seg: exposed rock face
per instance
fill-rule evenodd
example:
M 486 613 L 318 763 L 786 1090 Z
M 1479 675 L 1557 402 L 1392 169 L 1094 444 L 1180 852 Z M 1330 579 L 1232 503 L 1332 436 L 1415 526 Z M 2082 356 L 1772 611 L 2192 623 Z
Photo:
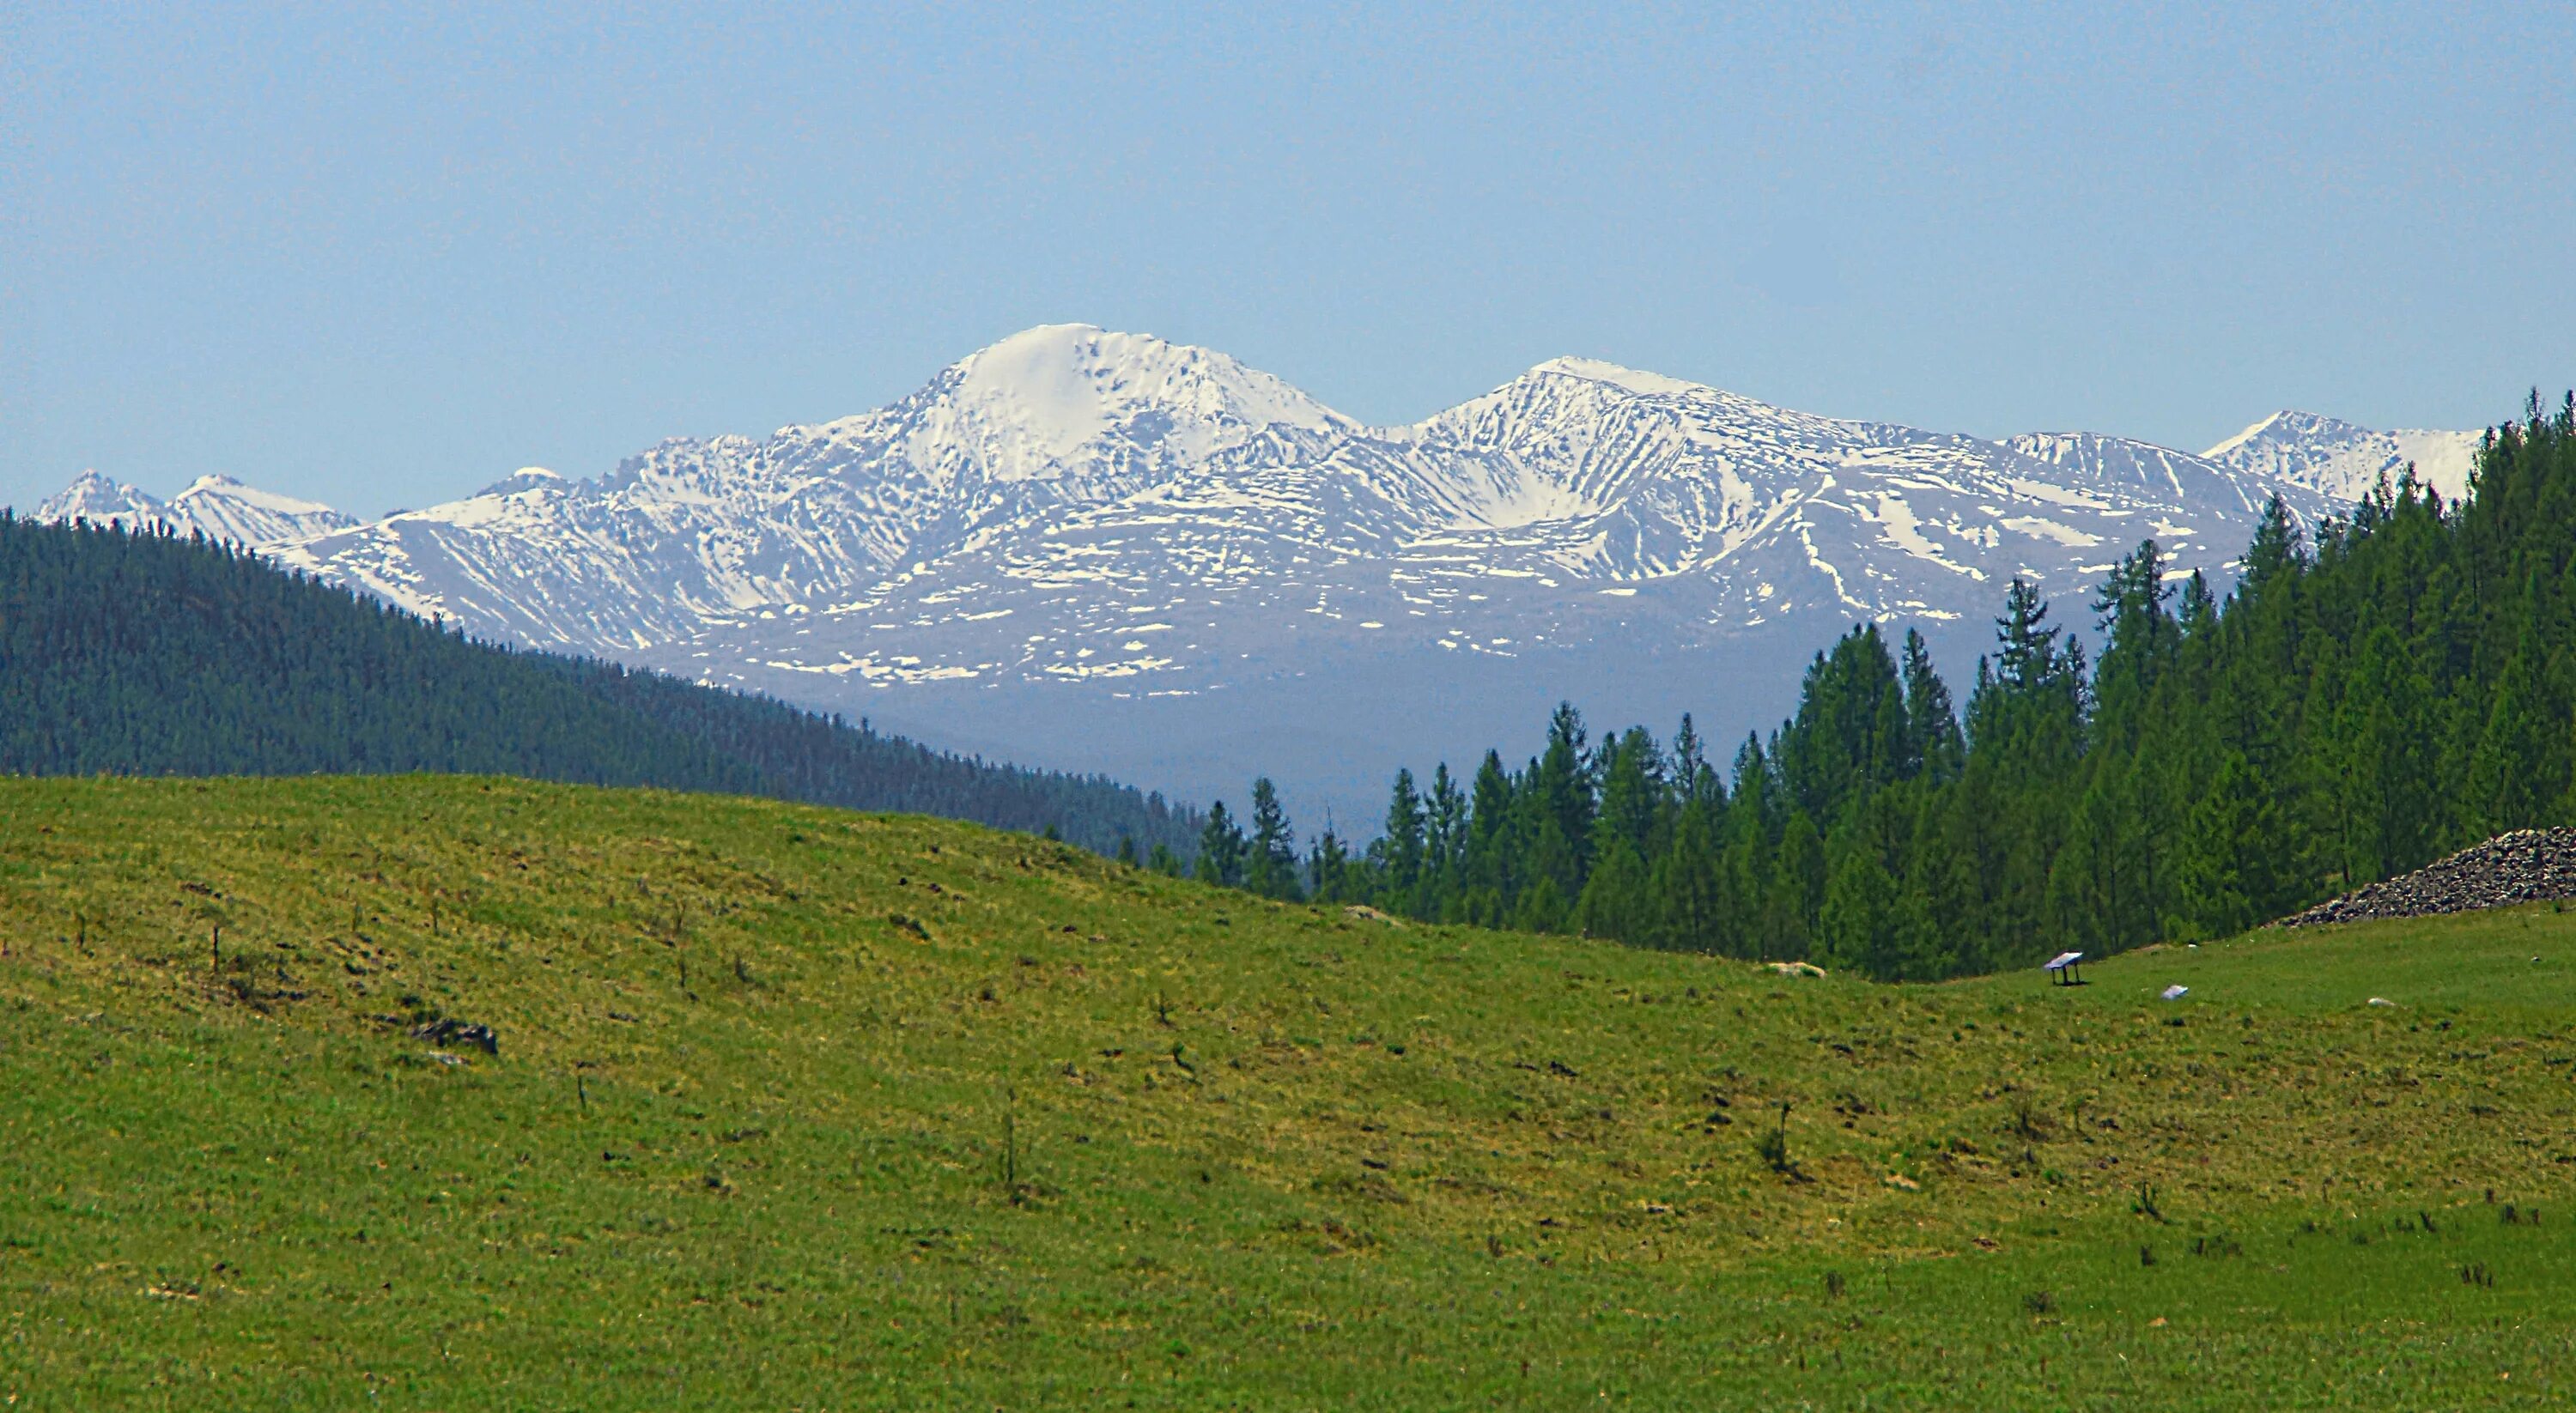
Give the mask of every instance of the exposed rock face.
M 2576 898 L 2576 827 L 2510 832 L 2416 871 L 2371 885 L 2281 921 L 2286 927 L 2444 914 L 2546 900 Z
M 498 1056 L 497 1033 L 487 1025 L 462 1021 L 451 1018 L 442 1018 L 413 1028 L 412 1035 L 435 1044 L 470 1045 L 481 1049 L 489 1055 Z

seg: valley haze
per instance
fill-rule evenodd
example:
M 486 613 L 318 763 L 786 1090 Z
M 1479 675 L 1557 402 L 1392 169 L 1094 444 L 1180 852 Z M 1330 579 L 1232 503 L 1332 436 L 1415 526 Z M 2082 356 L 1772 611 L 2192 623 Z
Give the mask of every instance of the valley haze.
M 2033 579 L 2066 624 L 2085 624 L 2099 576 L 2144 538 L 2223 584 L 2270 495 L 2313 523 L 2412 467 L 2448 498 L 2464 491 L 2478 433 L 2378 430 L 2286 410 L 2199 454 L 2083 431 L 1986 438 L 1812 415 L 1596 359 L 1553 359 L 1483 396 L 1406 426 L 1368 426 L 1216 351 L 1072 323 L 1033 328 L 965 357 L 889 408 L 755 436 L 667 440 L 590 480 L 530 467 L 462 499 L 369 521 L 210 475 L 166 502 L 93 471 L 35 509 L 35 517 L 199 531 L 493 641 L 599 657 L 851 715 L 939 746 L 1239 804 L 1252 776 L 1275 776 L 1301 827 L 1367 837 L 1397 765 L 1470 771 L 1485 746 L 1533 750 L 1550 706 L 1571 697 L 1600 728 L 1642 722 L 1662 732 L 1689 711 L 1719 757 L 1788 710 L 1811 655 L 1859 619 L 1922 628 L 1954 683 L 1967 677 L 2011 577 Z

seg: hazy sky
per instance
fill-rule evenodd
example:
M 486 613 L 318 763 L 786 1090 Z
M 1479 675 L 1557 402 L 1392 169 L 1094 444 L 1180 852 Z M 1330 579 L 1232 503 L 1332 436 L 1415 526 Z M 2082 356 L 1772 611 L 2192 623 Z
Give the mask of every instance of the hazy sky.
M 166 494 L 210 470 L 370 512 L 459 495 L 531 462 L 586 476 L 667 435 L 764 431 L 883 405 L 971 349 L 1030 323 L 1079 320 L 1216 346 L 1369 420 L 1413 420 L 1560 353 L 1601 356 L 1809 410 L 1990 434 L 2083 427 L 2198 448 L 2285 404 L 2383 425 L 2479 426 L 2576 377 L 2576 37 L 2569 7 L 2146 7 L 2085 19 L 2058 7 L 1444 8 L 981 6 L 865 12 L 441 12 L 339 5 L 244 13 L 0 4 L 0 500 L 28 506 L 88 466 Z

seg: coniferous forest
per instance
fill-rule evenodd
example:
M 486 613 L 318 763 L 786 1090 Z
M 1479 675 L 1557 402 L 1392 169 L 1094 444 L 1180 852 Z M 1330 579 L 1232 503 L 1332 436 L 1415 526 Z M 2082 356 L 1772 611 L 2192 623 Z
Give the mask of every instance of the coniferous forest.
M 730 792 L 855 808 L 933 814 L 1062 838 L 1098 851 L 1192 853 L 1201 822 L 1196 811 L 1114 782 L 964 759 L 772 701 L 606 664 L 485 645 L 353 593 L 286 572 L 227 545 L 98 527 L 38 525 L 0 513 L 0 772 L 27 774 L 252 774 L 438 772 L 504 773 L 564 782 Z
M 2575 822 L 2576 396 L 2488 434 L 2468 497 L 2452 504 L 2408 476 L 2306 534 L 2274 499 L 2223 599 L 2197 573 L 2177 578 L 2152 540 L 2121 560 L 2086 601 L 2051 603 L 2015 580 L 1962 702 L 1936 671 L 1919 635 L 1860 625 L 1812 661 L 1793 717 L 1721 757 L 1686 717 L 1669 743 L 1638 727 L 1593 739 L 1572 705 L 1555 712 L 1542 754 L 1513 769 L 1490 750 L 1470 777 L 1397 775 L 1381 837 L 1357 852 L 1328 832 L 1300 852 L 1268 781 L 1255 783 L 1249 825 L 1214 807 L 1203 828 L 1199 874 L 1273 896 L 1361 902 L 1420 918 L 1586 933 L 1645 946 L 1814 963 L 1884 979 L 1928 979 L 2030 964 L 2062 948 L 2099 956 L 2152 942 L 2226 936 L 2516 827 Z

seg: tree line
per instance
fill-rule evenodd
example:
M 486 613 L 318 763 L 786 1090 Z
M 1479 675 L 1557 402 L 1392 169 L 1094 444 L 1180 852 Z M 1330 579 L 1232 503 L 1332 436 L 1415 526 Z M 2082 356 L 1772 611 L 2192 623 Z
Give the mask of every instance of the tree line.
M 1874 622 L 1856 626 L 1810 664 L 1792 717 L 1743 741 L 1721 769 L 1687 716 L 1667 744 L 1639 726 L 1593 738 L 1571 704 L 1556 709 L 1541 753 L 1514 769 L 1490 750 L 1471 776 L 1396 774 L 1381 834 L 1360 849 L 1326 831 L 1300 848 L 1268 780 L 1255 782 L 1248 826 L 1217 804 L 1205 817 L 1198 875 L 1273 897 L 1368 903 L 1415 918 L 1607 937 L 1646 946 L 1815 963 L 1886 979 L 1929 979 L 2025 965 L 2063 948 L 2100 956 L 2155 941 L 2226 936 L 2510 829 L 2576 821 L 2576 652 L 2576 394 L 2549 411 L 2537 401 L 2482 440 L 2469 495 L 2451 503 L 2407 473 L 2307 535 L 2275 496 L 2223 599 L 2198 572 L 2178 576 L 2153 539 L 2119 561 L 2086 601 L 2084 626 L 2016 578 L 1961 705 L 1911 628 L 1896 643 Z
M 483 644 L 370 598 L 277 567 L 238 547 L 158 530 L 33 523 L 0 511 L 0 771 L 23 774 L 502 773 L 563 782 L 741 793 L 860 809 L 927 813 L 1056 837 L 1105 853 L 1141 847 L 1194 856 L 1200 812 L 1101 777 L 1038 771 L 960 757 L 776 701 L 604 663 Z

